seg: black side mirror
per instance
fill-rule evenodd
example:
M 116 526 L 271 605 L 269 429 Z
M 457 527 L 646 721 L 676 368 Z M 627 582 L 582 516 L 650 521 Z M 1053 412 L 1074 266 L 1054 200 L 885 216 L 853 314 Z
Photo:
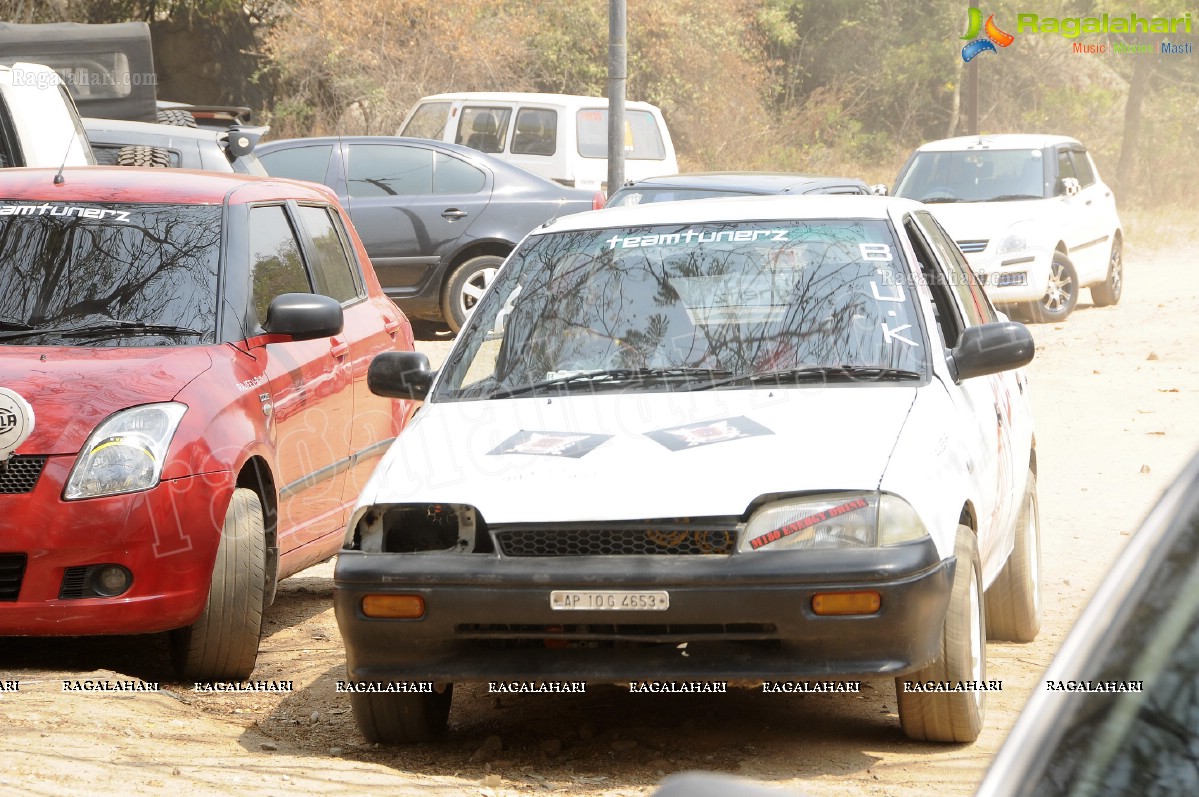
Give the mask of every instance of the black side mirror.
M 344 321 L 341 305 L 337 300 L 323 295 L 302 293 L 285 293 L 279 295 L 271 302 L 263 328 L 267 333 L 287 335 L 298 341 L 329 337 L 341 333 Z
M 437 372 L 431 369 L 429 360 L 425 354 L 417 352 L 393 352 L 381 352 L 373 358 L 368 368 L 367 380 L 370 391 L 380 397 L 405 399 L 421 401 L 425 399 Z
M 991 323 L 965 329 L 959 339 L 958 345 L 950 351 L 951 364 L 957 381 L 1019 368 L 1032 361 L 1035 351 L 1035 345 L 1030 331 L 1025 325 L 1015 322 L 1008 321 Z

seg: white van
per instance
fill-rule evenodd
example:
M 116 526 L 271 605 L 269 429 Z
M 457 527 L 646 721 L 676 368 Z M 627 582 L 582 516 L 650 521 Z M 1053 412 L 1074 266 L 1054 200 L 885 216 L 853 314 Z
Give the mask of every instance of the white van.
M 0 166 L 19 166 L 56 167 L 94 164 L 94 158 L 75 106 L 64 83 L 56 72 L 43 65 L 18 62 L 8 66 L 0 66 Z
M 410 110 L 397 135 L 438 140 L 469 146 L 568 186 L 595 189 L 606 187 L 607 167 L 607 98 L 557 94 L 493 92 L 462 92 L 425 96 Z M 648 103 L 631 101 L 625 103 L 625 179 L 634 179 L 678 173 L 678 166 L 674 145 L 659 108 Z

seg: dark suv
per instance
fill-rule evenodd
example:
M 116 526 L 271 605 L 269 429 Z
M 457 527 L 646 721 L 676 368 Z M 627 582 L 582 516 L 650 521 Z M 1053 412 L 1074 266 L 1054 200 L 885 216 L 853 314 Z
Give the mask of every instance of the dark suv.
M 85 168 L 64 170 L 12 169 L 0 174 L 0 560 L 0 636 L 127 634 L 170 631 L 177 668 L 189 679 L 243 679 L 254 670 L 264 608 L 272 599 L 277 581 L 336 554 L 359 489 L 410 413 L 410 403 L 377 398 L 366 389 L 366 367 L 376 353 L 413 348 L 407 319 L 383 294 L 347 216 L 327 189 L 286 181 L 175 170 Z

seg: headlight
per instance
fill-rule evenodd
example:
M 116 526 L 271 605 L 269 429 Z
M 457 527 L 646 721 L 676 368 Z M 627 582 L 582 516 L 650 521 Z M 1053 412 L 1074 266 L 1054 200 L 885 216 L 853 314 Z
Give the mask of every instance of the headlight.
M 996 254 L 1003 254 L 1012 252 L 1021 251 L 1028 248 L 1028 236 L 1024 226 L 1018 224 L 1008 228 L 1000 238 L 996 250 Z
M 876 492 L 825 495 L 790 499 L 768 504 L 751 515 L 738 545 L 740 551 L 855 548 L 886 546 L 923 538 L 928 532 L 914 509 L 904 500 L 894 495 Z
M 172 402 L 140 406 L 118 412 L 101 423 L 88 438 L 70 474 L 64 492 L 64 499 L 72 500 L 145 490 L 156 485 L 160 478 L 166 454 L 173 436 L 186 410 L 186 405 Z

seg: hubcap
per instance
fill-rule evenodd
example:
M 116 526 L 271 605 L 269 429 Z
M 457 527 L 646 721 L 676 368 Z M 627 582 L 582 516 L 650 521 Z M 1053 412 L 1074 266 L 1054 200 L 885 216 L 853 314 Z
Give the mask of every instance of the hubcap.
M 1118 245 L 1113 248 L 1111 256 L 1109 282 L 1112 294 L 1118 296 L 1122 289 L 1122 256 Z
M 495 267 L 488 267 L 480 270 L 470 275 L 463 287 L 459 301 L 464 317 L 468 316 L 478 302 L 484 291 L 492 281 L 497 271 Z
M 1072 281 L 1062 264 L 1054 262 L 1052 269 L 1047 292 L 1043 301 L 1044 307 L 1053 312 L 1058 312 L 1065 308 L 1069 300 Z

